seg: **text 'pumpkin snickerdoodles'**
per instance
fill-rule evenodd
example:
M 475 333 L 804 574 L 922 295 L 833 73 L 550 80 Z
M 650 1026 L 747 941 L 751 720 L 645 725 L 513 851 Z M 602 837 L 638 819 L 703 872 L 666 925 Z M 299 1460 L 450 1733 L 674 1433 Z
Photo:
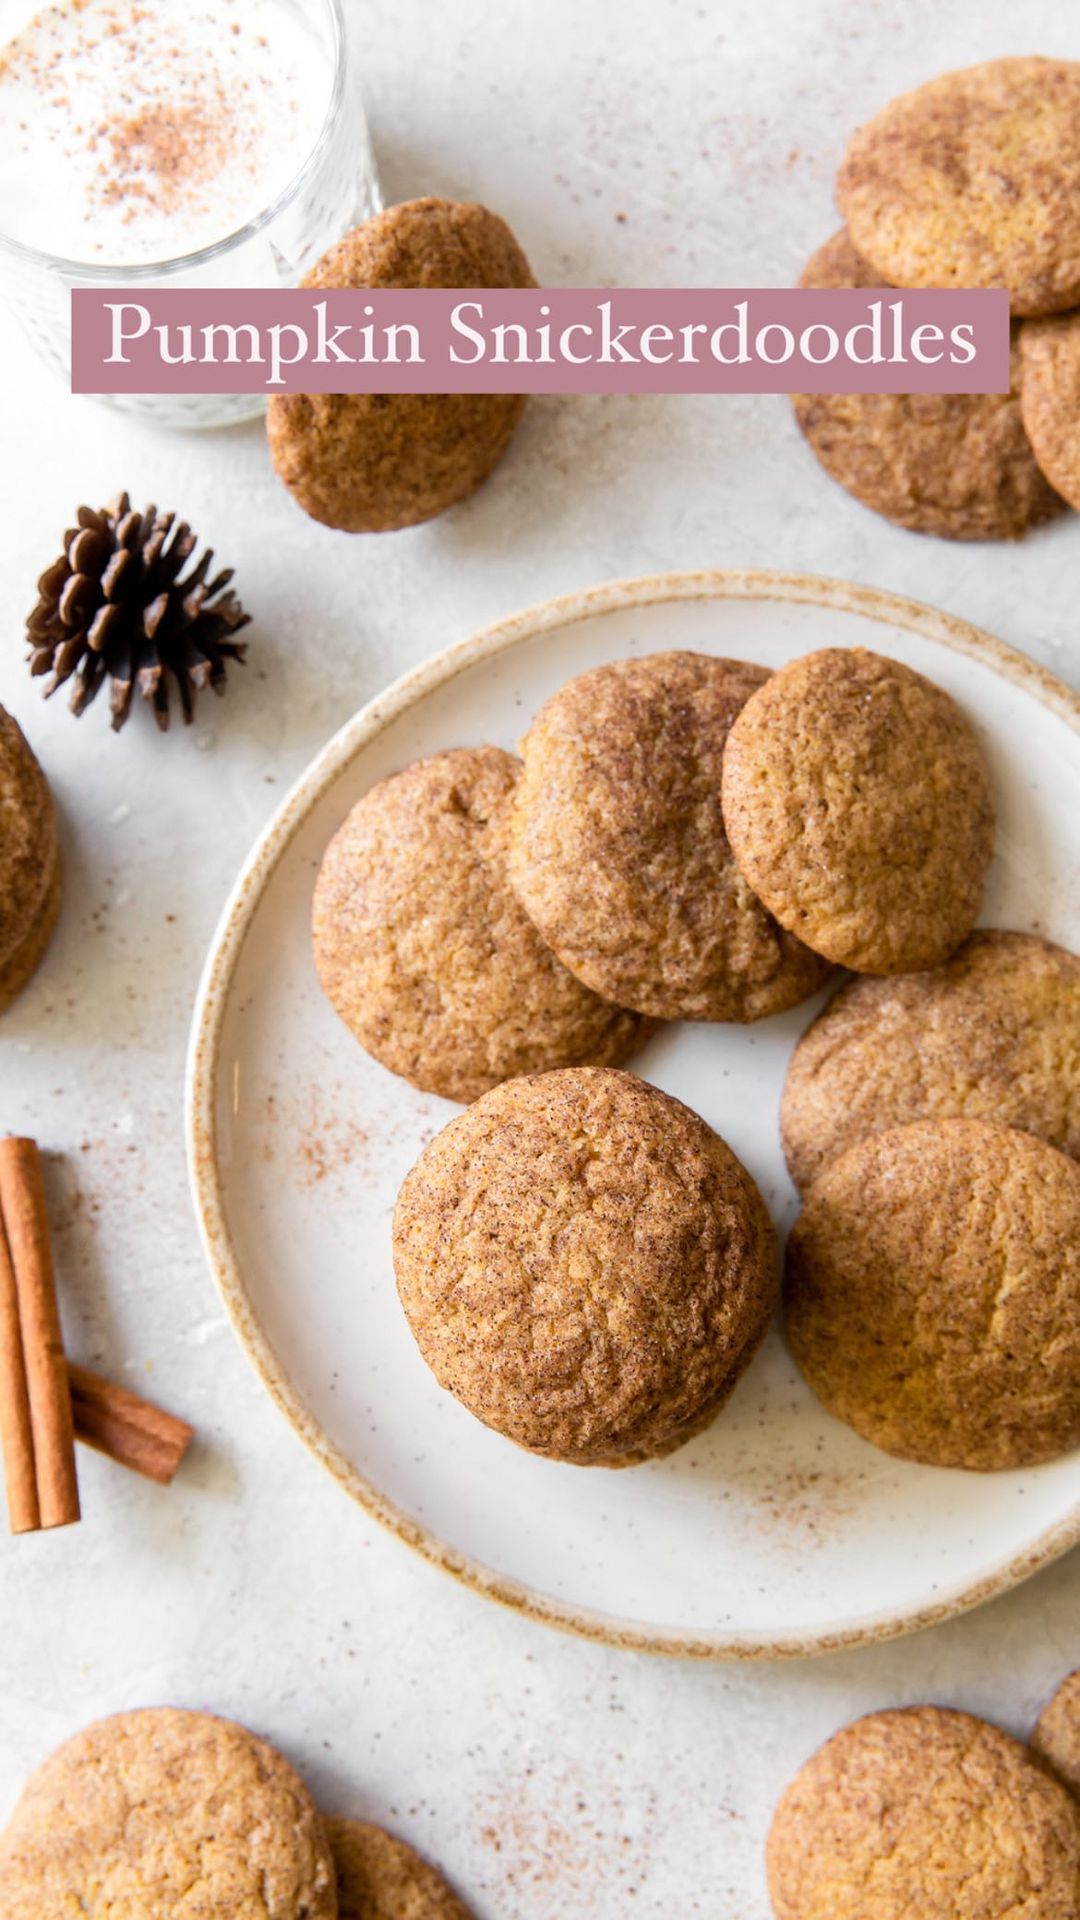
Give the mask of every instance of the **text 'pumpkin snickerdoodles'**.
M 1019 353 L 1014 339 L 1012 391 L 1008 394 L 852 393 L 793 395 L 796 419 L 814 453 L 828 474 L 863 504 L 911 531 L 959 540 L 1015 539 L 1062 510 L 1064 503 L 1036 461 L 1018 399 Z M 882 276 L 858 253 L 844 229 L 816 251 L 801 275 L 800 286 L 817 289 L 879 287 Z
M 1080 1873 L 1080 1812 L 1070 1795 L 1013 1737 L 975 1716 L 931 1705 L 873 1712 L 843 1729 L 811 1757 L 786 1790 L 774 1815 L 767 1846 L 768 1885 L 776 1920 L 1075 1920 Z
M 267 418 L 270 454 L 280 477 L 307 514 L 329 526 L 351 532 L 391 531 L 426 521 L 471 495 L 491 471 L 508 446 L 525 404 L 521 396 L 501 394 L 277 394 L 270 399 Z M 301 284 L 307 288 L 526 288 L 536 285 L 528 261 L 507 225 L 484 207 L 429 197 L 389 207 L 349 233 L 323 256 Z
M 578 979 L 615 1002 L 664 1019 L 750 1021 L 784 1010 L 819 988 L 828 973 L 827 964 L 780 926 L 755 896 L 732 858 L 721 810 L 720 780 L 725 738 L 746 700 L 770 678 L 764 667 L 681 650 L 603 665 L 569 681 L 545 704 L 522 743 L 524 770 L 514 809 L 510 854 L 512 883 L 543 938 Z
M 828 1410 L 885 1452 L 931 1465 L 989 1471 L 1031 1465 L 1060 1456 L 1080 1444 L 1080 1164 L 1028 1134 L 981 1120 L 952 1119 L 915 1122 L 859 1141 L 818 1174 L 789 1238 L 784 1286 L 786 1336 L 800 1371 Z
M 334 1859 L 338 1885 L 338 1920 L 472 1920 L 468 1910 L 440 1873 L 409 1845 L 376 1825 L 347 1818 L 326 1818 L 323 1823 Z
M 970 722 L 947 692 L 901 663 L 861 648 L 828 648 L 799 658 L 764 681 L 733 721 L 723 756 L 723 816 L 734 857 L 751 888 L 781 925 L 824 957 L 858 971 L 886 974 L 940 965 L 971 930 L 978 913 L 993 845 L 994 807 L 988 768 Z
M 1001 930 L 977 930 L 943 966 L 926 972 L 849 981 L 832 999 L 804 1033 L 790 1061 L 781 1104 L 781 1138 L 794 1184 L 804 1191 L 823 1167 L 860 1139 L 923 1118 L 976 1118 L 1020 1128 L 1080 1160 L 1080 957 L 1035 935 Z
M 1007 288 L 1014 315 L 1048 315 L 1080 304 L 1080 62 L 1012 56 L 945 74 L 894 100 L 853 135 L 839 173 L 836 195 L 854 245 L 886 282 L 901 287 Z
M 682 1103 L 629 1073 L 583 1067 L 509 1081 L 484 1096 L 434 1137 L 403 1183 L 394 1218 L 394 1265 L 402 1304 L 418 1346 L 438 1381 L 488 1426 L 536 1453 L 581 1465 L 623 1466 L 668 1453 L 705 1427 L 725 1401 L 764 1335 L 775 1299 L 775 1242 L 769 1215 L 752 1179 L 722 1139 Z
M 300 1777 L 274 1748 L 236 1724 L 201 1713 L 164 1708 L 128 1712 L 94 1723 L 58 1749 L 29 1779 L 0 1844 L 0 1910 L 6 1920 L 174 1920 L 182 1913 L 214 1915 L 214 1920 L 336 1920 L 336 1881 L 330 1846 L 313 1803 Z
M 508 828 L 521 764 L 500 748 L 480 747 L 449 750 L 418 762 L 372 788 L 354 807 L 326 850 L 316 886 L 313 913 L 314 952 L 321 983 L 334 1008 L 370 1054 L 420 1088 L 465 1103 L 512 1075 L 577 1064 L 621 1064 L 648 1038 L 649 1023 L 593 993 L 564 968 L 542 940 L 511 887 L 508 872 Z

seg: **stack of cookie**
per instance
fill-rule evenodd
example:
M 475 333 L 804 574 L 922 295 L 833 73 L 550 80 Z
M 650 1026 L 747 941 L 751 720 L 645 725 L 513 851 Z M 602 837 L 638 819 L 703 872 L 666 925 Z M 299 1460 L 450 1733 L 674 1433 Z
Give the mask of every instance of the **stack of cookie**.
M 894 101 L 853 136 L 840 170 L 836 195 L 847 226 L 815 253 L 802 274 L 803 287 L 1005 287 L 1014 317 L 1012 391 L 1007 395 L 796 395 L 797 421 L 824 468 L 855 497 L 905 528 L 955 539 L 1017 538 L 1069 504 L 1080 509 L 1080 263 L 1076 209 L 1080 187 L 1080 63 L 1031 57 L 1002 59 L 947 74 Z
M 6 1920 L 64 1920 L 75 1913 L 94 1920 L 137 1915 L 139 1920 L 173 1920 L 180 1913 L 214 1915 L 216 1920 L 404 1920 L 469 1920 L 468 1912 L 440 1874 L 402 1841 L 376 1827 L 349 1819 L 321 1820 L 302 1779 L 278 1751 L 240 1725 L 206 1714 L 165 1708 L 126 1712 L 93 1724 L 58 1749 L 29 1780 L 0 1843 L 0 1908 Z
M 43 771 L 14 719 L 0 708 L 0 1012 L 6 1008 L 29 981 L 40 965 L 58 920 L 62 897 L 62 877 L 55 805 Z
M 962 1712 L 929 1706 L 871 1713 L 841 1731 L 812 1756 L 785 1792 L 773 1820 L 767 1847 L 768 1886 L 777 1920 L 896 1920 L 903 1914 L 926 1920 L 979 1920 L 1024 1914 L 1036 1920 L 1075 1920 L 1080 1866 L 1080 1673 L 1065 1680 L 1041 1716 L 1027 1747 L 988 1722 Z
M 770 673 L 747 663 L 677 651 L 613 663 L 576 677 L 549 700 L 526 734 L 520 762 L 497 748 L 456 749 L 410 767 L 365 794 L 329 846 L 314 894 L 315 960 L 329 999 L 370 1053 L 419 1087 L 475 1104 L 434 1138 L 405 1182 L 395 1215 L 394 1256 L 400 1296 L 419 1347 L 440 1382 L 487 1424 L 532 1451 L 577 1464 L 628 1465 L 672 1451 L 714 1418 L 761 1342 L 775 1299 L 774 1234 L 756 1185 L 724 1142 L 690 1109 L 620 1068 L 662 1020 L 754 1021 L 806 999 L 838 965 L 869 977 L 845 987 L 796 1050 L 782 1116 L 789 1163 L 808 1200 L 789 1247 L 785 1301 L 792 1350 L 824 1404 L 877 1444 L 921 1460 L 986 1469 L 1041 1460 L 1080 1442 L 1080 1167 L 1068 1156 L 1080 1146 L 1080 961 L 1028 935 L 973 933 L 993 844 L 994 806 L 986 763 L 967 717 L 941 689 L 897 662 L 862 649 L 829 648 Z

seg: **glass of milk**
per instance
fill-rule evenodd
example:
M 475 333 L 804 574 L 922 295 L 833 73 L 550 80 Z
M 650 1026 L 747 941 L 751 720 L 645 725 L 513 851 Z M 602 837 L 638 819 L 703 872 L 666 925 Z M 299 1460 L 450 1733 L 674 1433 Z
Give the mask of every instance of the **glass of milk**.
M 294 284 L 331 243 L 382 205 L 339 0 L 56 0 L 35 9 L 31 0 L 0 0 L 0 284 L 36 345 L 68 378 L 70 362 L 70 290 L 77 286 L 269 287 Z M 110 403 L 169 426 L 228 425 L 261 411 L 260 396 L 110 396 Z

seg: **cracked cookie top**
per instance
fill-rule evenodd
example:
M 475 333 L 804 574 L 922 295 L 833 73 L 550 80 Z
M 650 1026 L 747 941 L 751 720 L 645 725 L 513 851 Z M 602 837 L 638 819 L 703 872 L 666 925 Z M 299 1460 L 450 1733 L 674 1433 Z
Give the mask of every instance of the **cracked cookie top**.
M 338 1877 L 338 1920 L 470 1920 L 469 1912 L 438 1871 L 405 1842 L 373 1824 L 345 1818 L 324 1819 Z
M 508 1081 L 456 1118 L 427 1147 L 403 1184 L 394 1220 L 394 1261 L 401 1300 L 421 1352 L 440 1383 L 489 1426 L 535 1452 L 580 1464 L 624 1465 L 669 1452 L 708 1422 L 730 1392 L 765 1331 L 775 1299 L 775 1242 L 768 1214 L 752 1179 L 721 1138 L 682 1103 L 635 1076 L 605 1068 L 581 1068 Z
M 1014 1468 L 1054 1458 L 1080 1444 L 1080 1165 L 1029 1134 L 978 1119 L 918 1121 L 858 1142 L 818 1174 L 788 1242 L 784 1295 L 787 1338 L 800 1370 L 828 1410 L 884 1451 L 928 1464 L 982 1470 Z
M 774 1815 L 767 1848 L 769 1890 L 778 1920 L 964 1920 L 1072 1920 L 1080 1888 L 1080 1809 L 1021 1744 L 997 1728 L 965 1713 L 929 1706 L 871 1713 L 841 1731 L 812 1756 L 787 1789 Z

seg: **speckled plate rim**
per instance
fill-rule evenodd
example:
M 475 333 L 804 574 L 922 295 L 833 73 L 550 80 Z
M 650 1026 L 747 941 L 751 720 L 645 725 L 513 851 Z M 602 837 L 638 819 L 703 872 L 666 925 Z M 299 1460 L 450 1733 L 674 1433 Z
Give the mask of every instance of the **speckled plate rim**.
M 874 1616 L 849 1627 L 764 1636 L 726 1631 L 689 1635 L 676 1628 L 646 1628 L 604 1613 L 571 1606 L 491 1570 L 412 1520 L 363 1475 L 331 1440 L 299 1396 L 255 1313 L 226 1221 L 223 1177 L 218 1163 L 215 1120 L 223 1026 L 237 964 L 250 923 L 272 876 L 310 812 L 357 754 L 402 713 L 470 667 L 545 633 L 626 609 L 686 600 L 741 599 L 810 603 L 895 626 L 972 657 L 1035 698 L 1080 733 L 1080 696 L 1025 656 L 972 624 L 912 599 L 868 586 L 816 575 L 768 570 L 715 570 L 659 574 L 613 581 L 527 607 L 432 656 L 389 686 L 342 727 L 310 763 L 258 839 L 238 876 L 211 942 L 194 1008 L 186 1078 L 186 1126 L 190 1182 L 205 1252 L 229 1319 L 267 1392 L 309 1451 L 357 1503 L 421 1556 L 484 1597 L 557 1629 L 623 1648 L 691 1659 L 764 1660 L 824 1653 L 910 1634 L 980 1605 L 1033 1575 L 1080 1541 L 1080 1495 L 1073 1511 L 993 1572 L 926 1607 Z

